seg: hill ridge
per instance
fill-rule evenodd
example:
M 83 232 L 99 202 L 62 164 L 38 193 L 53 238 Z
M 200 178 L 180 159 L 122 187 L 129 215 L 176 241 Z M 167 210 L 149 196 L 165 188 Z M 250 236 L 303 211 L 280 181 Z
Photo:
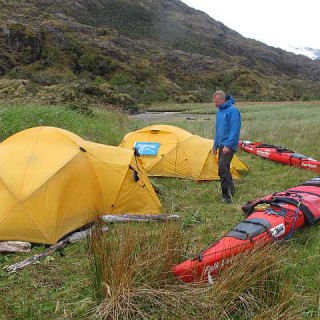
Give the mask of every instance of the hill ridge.
M 292 54 L 280 49 L 271 47 L 255 40 L 244 38 L 238 33 L 200 11 L 191 8 L 178 0 L 140 0 L 139 2 L 127 0 L 65 0 L 33 0 L 26 4 L 23 0 L 16 1 L 15 5 L 8 1 L 2 0 L 5 10 L 0 13 L 1 32 L 0 37 L 0 77 L 0 94 L 9 90 L 1 81 L 8 83 L 8 79 L 27 79 L 29 87 L 19 89 L 24 94 L 53 99 L 47 87 L 58 86 L 58 100 L 65 101 L 98 99 L 103 103 L 121 105 L 129 107 L 137 103 L 172 100 L 179 102 L 205 101 L 209 99 L 212 91 L 219 88 L 229 91 L 244 100 L 275 100 L 320 99 L 320 61 L 313 61 L 309 58 Z M 30 93 L 30 85 L 34 92 Z M 14 94 L 19 95 L 15 89 Z

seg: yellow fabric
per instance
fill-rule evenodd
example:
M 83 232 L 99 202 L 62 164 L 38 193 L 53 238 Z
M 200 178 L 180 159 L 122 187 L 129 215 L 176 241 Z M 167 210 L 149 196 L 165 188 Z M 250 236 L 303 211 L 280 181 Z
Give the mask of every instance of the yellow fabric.
M 171 150 L 175 150 L 178 144 L 182 141 L 191 136 L 192 134 L 180 128 L 172 126 L 166 125 L 156 125 L 152 126 L 149 126 L 126 135 L 123 140 L 120 144 L 119 147 L 130 149 L 134 147 L 135 142 L 160 142 L 161 144 L 157 156 L 149 157 L 142 157 L 145 168 L 148 170 L 162 160 L 163 155 L 168 154 Z M 150 174 L 153 175 L 158 175 L 156 174 Z M 161 168 L 161 173 L 163 170 Z
M 123 148 L 132 149 L 136 142 L 156 142 L 160 143 L 160 147 L 156 156 L 141 156 L 146 172 L 151 176 L 162 176 L 184 178 L 192 179 L 196 181 L 209 180 L 219 180 L 217 157 L 213 155 L 212 150 L 213 144 L 213 140 L 203 138 L 192 134 L 178 127 L 166 125 L 156 125 L 147 127 L 134 132 L 128 133 L 123 139 L 119 146 Z M 234 179 L 240 179 L 239 171 L 247 171 L 250 169 L 236 156 L 234 156 L 231 165 L 231 172 Z
M 87 141 L 65 130 L 49 127 L 37 127 L 17 133 L 0 144 L 0 241 L 15 240 L 52 244 L 68 233 L 94 220 L 98 215 L 122 213 L 143 214 L 156 214 L 161 212 L 161 205 L 149 181 L 142 169 L 135 160 L 133 151 L 98 144 Z M 134 170 L 138 172 L 139 181 L 135 182 L 133 178 Z

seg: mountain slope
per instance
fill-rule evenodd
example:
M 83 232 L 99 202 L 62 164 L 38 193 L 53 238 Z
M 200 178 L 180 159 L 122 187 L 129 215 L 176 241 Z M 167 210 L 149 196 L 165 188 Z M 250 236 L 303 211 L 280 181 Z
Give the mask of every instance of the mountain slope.
M 251 39 L 247 39 L 201 12 L 193 9 L 178 0 L 148 0 L 140 1 L 118 0 L 102 0 L 88 1 L 84 0 L 72 1 L 60 1 L 37 0 L 38 5 L 44 10 L 57 13 L 62 12 L 71 16 L 79 22 L 93 26 L 105 26 L 116 29 L 123 35 L 131 38 L 146 39 L 152 39 L 158 41 L 167 48 L 177 49 L 189 52 L 207 55 L 217 58 L 232 59 L 242 65 L 255 67 L 255 64 L 261 64 L 259 71 L 265 72 L 264 66 L 268 65 L 268 69 L 272 68 L 272 72 L 276 74 L 284 73 L 290 75 L 305 77 L 314 80 L 320 80 L 319 65 L 317 66 L 304 57 L 297 57 L 280 49 L 273 48 Z
M 47 96 L 48 86 L 60 86 L 64 100 L 78 98 L 79 94 L 86 98 L 95 97 L 106 103 L 131 105 L 135 102 L 147 102 L 172 99 L 179 101 L 199 101 L 209 99 L 212 91 L 218 88 L 230 91 L 241 99 L 260 100 L 305 99 L 320 99 L 320 62 L 286 52 L 243 37 L 239 34 L 201 12 L 190 8 L 179 0 L 142 0 L 138 1 L 124 0 L 56 0 L 40 0 L 11 2 L 2 0 L 5 10 L 0 12 L 0 22 L 3 30 L 0 36 L 0 74 L 6 77 L 27 79 L 38 86 L 34 90 L 38 96 Z

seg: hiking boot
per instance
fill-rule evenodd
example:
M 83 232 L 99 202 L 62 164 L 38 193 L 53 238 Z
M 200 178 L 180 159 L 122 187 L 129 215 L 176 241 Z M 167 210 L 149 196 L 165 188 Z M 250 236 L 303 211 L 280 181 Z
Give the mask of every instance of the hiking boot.
M 226 198 L 225 196 L 222 200 L 222 203 L 227 204 L 231 204 L 232 202 L 231 198 Z

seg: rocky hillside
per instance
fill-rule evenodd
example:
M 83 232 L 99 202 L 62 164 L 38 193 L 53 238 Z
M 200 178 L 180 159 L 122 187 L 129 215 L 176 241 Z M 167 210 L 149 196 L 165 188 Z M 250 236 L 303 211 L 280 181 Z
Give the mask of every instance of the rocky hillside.
M 52 102 L 83 102 L 98 101 L 102 104 L 120 105 L 126 108 L 132 108 L 138 104 L 172 100 L 179 102 L 207 101 L 214 90 L 221 88 L 234 94 L 239 100 L 269 100 L 320 99 L 320 61 L 313 61 L 307 57 L 295 55 L 282 50 L 267 46 L 259 42 L 247 39 L 201 12 L 190 8 L 178 0 L 42 0 L 18 1 L 0 0 L 0 97 L 40 99 Z

